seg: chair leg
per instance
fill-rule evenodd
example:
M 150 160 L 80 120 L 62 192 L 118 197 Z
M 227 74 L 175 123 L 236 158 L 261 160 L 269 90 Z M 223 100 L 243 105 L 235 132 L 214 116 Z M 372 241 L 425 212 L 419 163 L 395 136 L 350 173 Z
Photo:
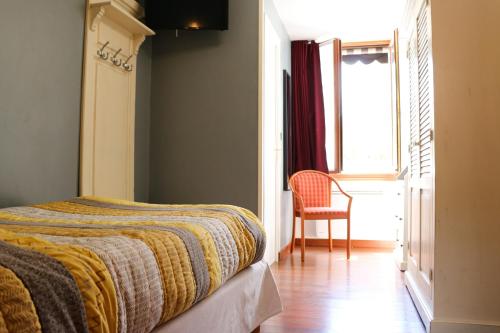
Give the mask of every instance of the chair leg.
M 332 252 L 332 244 L 331 227 L 331 221 L 329 218 L 328 223 L 328 240 L 329 252 Z
M 304 262 L 305 252 L 305 240 L 304 223 L 304 219 L 305 218 L 301 217 L 301 261 Z
M 296 223 L 296 219 L 295 212 L 293 212 L 293 220 L 292 237 L 290 251 L 290 252 L 292 255 L 294 250 L 295 244 L 295 235 Z
M 346 245 L 347 259 L 350 259 L 351 249 L 351 229 L 350 231 L 351 226 L 350 221 L 350 216 L 347 220 L 347 243 Z

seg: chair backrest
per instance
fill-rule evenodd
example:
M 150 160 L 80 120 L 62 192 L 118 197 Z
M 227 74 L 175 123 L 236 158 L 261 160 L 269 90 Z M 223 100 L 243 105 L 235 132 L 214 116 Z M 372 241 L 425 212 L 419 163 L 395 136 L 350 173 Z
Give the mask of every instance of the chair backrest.
M 313 170 L 304 170 L 296 173 L 291 177 L 289 182 L 293 192 L 300 195 L 303 199 L 304 205 L 306 207 L 326 207 L 330 206 L 331 200 L 331 178 L 325 173 Z M 295 202 L 296 210 L 300 206 Z

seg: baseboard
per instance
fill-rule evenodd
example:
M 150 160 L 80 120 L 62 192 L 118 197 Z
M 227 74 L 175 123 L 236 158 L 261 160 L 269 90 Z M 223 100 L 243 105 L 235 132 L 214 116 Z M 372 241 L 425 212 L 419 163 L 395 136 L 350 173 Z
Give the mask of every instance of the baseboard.
M 431 310 L 424 300 L 424 299 L 417 287 L 415 282 L 407 270 L 404 275 L 405 277 L 405 283 L 410 295 L 423 323 L 426 328 L 426 332 L 430 332 L 431 323 L 433 319 L 433 315 Z
M 352 248 L 366 248 L 389 249 L 394 249 L 395 245 L 395 241 L 375 240 L 351 240 L 351 244 Z M 328 239 L 316 238 L 305 238 L 306 246 L 319 247 L 328 247 Z M 347 240 L 343 239 L 332 239 L 333 247 L 340 247 L 345 248 Z M 301 240 L 302 239 L 298 238 L 294 241 L 296 246 L 301 246 Z
M 431 321 L 430 329 L 430 333 L 500 333 L 500 323 L 474 322 L 447 320 L 443 320 L 435 319 Z
M 280 261 L 284 259 L 289 255 L 290 255 L 290 251 L 292 244 L 292 242 L 289 243 L 279 251 L 278 256 L 278 261 Z
M 392 241 L 372 240 L 352 240 L 351 242 L 352 248 L 363 248 L 386 249 L 394 249 L 396 243 Z M 328 239 L 312 238 L 306 238 L 306 246 L 319 247 L 328 247 Z M 278 261 L 284 260 L 290 253 L 290 249 L 292 245 L 292 241 L 284 247 L 279 251 L 278 256 Z M 332 239 L 333 247 L 346 248 L 346 240 L 342 239 Z M 301 242 L 300 238 L 295 239 L 295 246 L 300 246 Z

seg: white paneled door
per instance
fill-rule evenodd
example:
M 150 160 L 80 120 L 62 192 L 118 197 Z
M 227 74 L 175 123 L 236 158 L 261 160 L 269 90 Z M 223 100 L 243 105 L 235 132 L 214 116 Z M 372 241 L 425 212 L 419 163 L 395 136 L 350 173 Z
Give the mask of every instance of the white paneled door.
M 409 284 L 418 299 L 417 303 L 421 305 L 426 313 L 425 317 L 429 317 L 432 312 L 434 233 L 434 161 L 433 138 L 433 94 L 430 15 L 428 6 L 424 3 L 418 15 L 408 48 L 410 95 L 410 171 L 409 193 L 408 268 L 406 275 Z

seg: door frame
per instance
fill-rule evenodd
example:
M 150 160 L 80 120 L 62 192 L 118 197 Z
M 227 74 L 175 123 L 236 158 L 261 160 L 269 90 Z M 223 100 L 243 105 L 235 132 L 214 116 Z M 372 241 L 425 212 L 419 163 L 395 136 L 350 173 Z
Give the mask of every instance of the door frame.
M 264 80 L 265 76 L 265 38 L 266 16 L 271 24 L 269 16 L 265 13 L 264 6 L 264 0 L 259 0 L 259 55 L 258 92 L 258 216 L 265 225 L 266 221 L 264 219 L 265 204 L 264 199 L 264 143 L 264 130 L 265 90 Z M 270 223 L 274 224 L 274 248 L 272 251 L 273 262 L 277 262 L 280 249 L 280 236 L 282 187 L 275 183 L 275 207 L 274 211 L 275 219 Z M 279 93 L 281 90 L 281 63 L 279 63 L 277 73 L 276 107 L 277 113 L 280 109 L 279 101 L 283 98 Z M 281 179 L 281 173 L 279 159 L 276 162 L 275 179 L 278 183 Z M 275 151 L 275 156 L 280 157 L 281 151 Z M 270 24 L 278 37 L 279 36 L 274 27 Z M 275 114 L 276 122 L 279 119 L 278 114 Z M 266 247 L 266 253 L 271 250 Z

